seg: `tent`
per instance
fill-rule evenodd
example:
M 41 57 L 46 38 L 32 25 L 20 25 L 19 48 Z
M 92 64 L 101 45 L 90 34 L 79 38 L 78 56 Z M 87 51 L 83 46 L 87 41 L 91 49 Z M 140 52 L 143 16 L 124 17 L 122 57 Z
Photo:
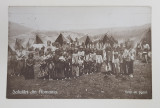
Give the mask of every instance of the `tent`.
M 110 36 L 110 41 L 112 41 L 114 43 L 118 43 L 118 41 L 112 36 Z
M 36 38 L 34 44 L 43 44 L 43 42 L 40 37 L 36 34 Z
M 73 42 L 73 40 L 70 35 L 67 37 L 72 44 Z
M 104 44 L 106 43 L 110 43 L 111 42 L 106 33 L 104 36 L 100 41 L 101 42 Z
M 55 41 L 56 42 L 57 42 L 62 46 L 64 42 L 68 42 L 69 41 L 65 38 L 64 37 L 61 33 L 60 34 Z
M 34 42 L 33 39 L 29 38 L 28 43 L 27 41 L 26 47 L 27 49 L 31 48 Z

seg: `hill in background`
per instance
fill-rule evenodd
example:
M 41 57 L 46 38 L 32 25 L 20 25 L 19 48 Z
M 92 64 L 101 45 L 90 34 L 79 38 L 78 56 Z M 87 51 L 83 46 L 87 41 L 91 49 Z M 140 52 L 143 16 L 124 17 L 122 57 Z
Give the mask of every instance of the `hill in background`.
M 120 44 L 122 42 L 129 39 L 135 42 L 136 43 L 140 41 L 141 39 L 145 37 L 146 33 L 150 30 L 151 30 L 151 26 L 150 24 L 142 25 L 143 26 L 126 27 L 108 28 L 91 29 L 81 30 L 63 31 L 39 31 L 26 27 L 22 25 L 11 22 L 9 22 L 9 29 L 8 33 L 9 39 L 9 45 L 13 46 L 16 40 L 16 38 L 20 38 L 23 39 L 25 45 L 29 39 L 30 38 L 34 39 L 37 33 L 41 39 L 42 39 L 45 44 L 47 40 L 52 40 L 50 41 L 54 42 L 61 32 L 66 39 L 69 35 L 74 41 L 76 37 L 77 38 L 78 38 L 80 42 L 84 42 L 86 38 L 87 35 L 90 36 L 91 40 L 93 40 L 93 41 L 98 39 L 105 35 L 106 33 L 110 36 L 112 36 L 119 41 Z

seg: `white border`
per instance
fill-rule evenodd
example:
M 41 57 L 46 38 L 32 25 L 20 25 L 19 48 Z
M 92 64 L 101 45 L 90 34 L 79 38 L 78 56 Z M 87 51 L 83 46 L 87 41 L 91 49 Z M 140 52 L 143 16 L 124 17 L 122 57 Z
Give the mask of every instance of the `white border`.
M 0 0 L 1 1 L 0 8 L 0 107 L 3 108 L 15 107 L 18 108 L 29 108 L 34 107 L 38 108 L 51 107 L 55 108 L 56 107 L 75 108 L 73 107 L 79 108 L 90 107 L 95 108 L 100 107 L 104 108 L 108 107 L 115 108 L 149 108 L 153 107 L 156 108 L 160 108 L 160 71 L 159 67 L 160 55 L 159 51 L 160 51 L 159 45 L 160 41 L 160 18 L 159 9 L 160 11 L 158 0 L 29 0 L 9 0 L 11 1 L 5 0 Z M 123 99 L 94 99 L 90 100 L 84 99 L 83 100 L 79 99 L 78 100 L 74 99 L 42 99 L 6 99 L 6 87 L 7 63 L 7 59 L 8 37 L 8 6 L 148 6 L 152 7 L 152 50 L 153 54 L 152 73 L 152 99 L 145 100 Z

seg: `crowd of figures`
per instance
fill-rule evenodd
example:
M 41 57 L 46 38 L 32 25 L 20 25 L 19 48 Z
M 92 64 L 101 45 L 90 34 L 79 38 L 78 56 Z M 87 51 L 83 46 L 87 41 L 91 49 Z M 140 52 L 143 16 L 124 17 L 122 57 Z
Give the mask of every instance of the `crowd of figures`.
M 18 75 L 16 76 L 23 75 L 27 81 L 27 79 L 33 79 L 35 78 L 35 67 L 39 69 L 39 73 L 36 77 L 42 79 L 57 80 L 61 80 L 73 78 L 77 78 L 83 75 L 101 72 L 105 73 L 107 75 L 114 75 L 118 76 L 123 75 L 127 75 L 131 77 L 133 77 L 133 73 L 134 61 L 136 57 L 140 55 L 140 51 L 142 51 L 142 58 L 143 56 L 148 64 L 148 53 L 150 49 L 149 45 L 146 43 L 139 48 L 139 46 L 136 47 L 138 48 L 127 47 L 122 45 L 118 46 L 110 47 L 112 46 L 107 46 L 106 48 L 99 50 L 95 48 L 85 48 L 81 46 L 76 48 L 74 44 L 72 44 L 70 48 L 66 49 L 65 49 L 59 45 L 60 46 L 55 46 L 51 44 L 51 41 L 47 41 L 47 46 L 40 49 L 37 49 L 37 47 L 34 51 L 30 51 L 29 50 L 28 55 L 25 50 L 22 49 L 15 51 L 14 50 L 9 58 L 9 68 L 11 71 L 10 75 L 12 76 L 14 75 Z

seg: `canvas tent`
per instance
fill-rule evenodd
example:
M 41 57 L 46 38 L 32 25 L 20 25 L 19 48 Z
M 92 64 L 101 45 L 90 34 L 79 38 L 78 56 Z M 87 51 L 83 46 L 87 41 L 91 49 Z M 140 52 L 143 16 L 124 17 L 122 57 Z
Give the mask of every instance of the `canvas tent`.
M 110 36 L 110 40 L 114 43 L 118 43 L 118 41 L 112 36 Z
M 36 34 L 36 36 L 34 44 L 43 44 L 43 42 L 40 37 Z
M 60 32 L 60 34 L 55 41 L 56 42 L 57 42 L 62 46 L 65 42 L 69 42 L 68 41 Z
M 118 41 L 112 36 L 109 37 L 110 43 L 110 45 L 113 46 L 114 44 L 118 44 Z
M 67 37 L 69 39 L 70 43 L 73 43 L 73 40 L 70 35 Z
M 34 40 L 31 38 L 30 37 L 26 45 L 27 50 L 28 49 L 32 47 L 34 43 Z
M 104 36 L 100 41 L 101 42 L 104 44 L 106 43 L 110 43 L 110 39 L 108 37 L 106 33 Z

